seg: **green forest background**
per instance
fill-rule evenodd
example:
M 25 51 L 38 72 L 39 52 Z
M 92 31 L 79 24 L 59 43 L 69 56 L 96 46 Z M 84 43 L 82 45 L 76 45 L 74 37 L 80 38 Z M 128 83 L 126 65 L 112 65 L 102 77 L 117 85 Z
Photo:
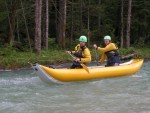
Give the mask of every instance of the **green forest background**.
M 73 49 L 78 42 L 79 36 L 83 35 L 87 36 L 89 40 L 88 45 L 90 47 L 93 54 L 93 60 L 95 56 L 92 46 L 95 43 L 99 45 L 103 46 L 103 38 L 105 35 L 109 35 L 112 37 L 112 41 L 116 43 L 121 49 L 120 50 L 122 55 L 128 54 L 130 50 L 134 50 L 138 51 L 141 56 L 146 58 L 150 58 L 149 51 L 150 45 L 150 0 L 63 0 L 39 0 L 43 3 L 39 5 L 42 7 L 41 14 L 41 24 L 40 33 L 41 31 L 40 40 L 41 40 L 40 47 L 41 45 L 39 52 L 35 51 L 36 25 L 36 8 L 38 0 L 5 0 L 0 0 L 0 58 L 2 59 L 0 62 L 0 68 L 14 68 L 18 67 L 27 66 L 27 62 L 38 62 L 47 64 L 48 63 L 52 63 L 50 64 L 61 62 L 70 61 L 69 56 L 66 55 L 64 51 L 66 50 Z M 126 46 L 127 40 L 127 31 L 129 2 L 132 2 L 131 7 L 130 40 L 130 46 Z M 46 48 L 45 44 L 46 18 L 46 13 L 47 2 L 48 4 L 48 34 L 47 41 L 48 45 Z M 62 28 L 66 28 L 62 32 L 66 34 L 63 40 L 61 38 L 61 33 Z M 65 7 L 66 7 L 66 14 L 62 13 Z M 121 45 L 121 35 L 123 40 L 123 45 Z M 64 23 L 62 27 L 58 25 Z M 61 19 L 60 15 L 65 16 Z M 66 22 L 62 21 L 66 19 Z M 123 30 L 123 32 L 120 31 Z

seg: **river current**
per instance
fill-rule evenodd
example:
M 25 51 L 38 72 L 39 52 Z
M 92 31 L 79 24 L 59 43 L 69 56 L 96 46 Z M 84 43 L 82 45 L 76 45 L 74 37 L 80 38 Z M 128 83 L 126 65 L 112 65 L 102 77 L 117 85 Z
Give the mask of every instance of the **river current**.
M 41 81 L 39 77 L 35 75 L 34 71 L 32 69 L 8 71 L 1 71 L 0 74 L 0 113 L 150 113 L 150 61 L 146 61 L 141 68 L 136 74 L 129 76 L 105 79 L 101 79 L 96 81 L 76 82 L 71 83 L 62 85 L 56 84 L 48 84 L 42 81 Z

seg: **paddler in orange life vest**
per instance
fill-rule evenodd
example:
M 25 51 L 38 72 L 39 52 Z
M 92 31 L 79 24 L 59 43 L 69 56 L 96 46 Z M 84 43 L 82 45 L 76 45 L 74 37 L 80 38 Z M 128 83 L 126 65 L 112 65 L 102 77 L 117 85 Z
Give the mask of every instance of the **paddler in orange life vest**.
M 100 59 L 100 64 L 102 64 L 106 58 L 107 60 L 107 65 L 105 66 L 118 66 L 120 64 L 120 60 L 119 56 L 118 47 L 113 43 L 111 43 L 111 37 L 109 36 L 105 36 L 104 38 L 104 42 L 106 46 L 104 48 L 100 47 L 98 47 L 95 43 L 93 46 L 94 48 L 102 52 L 103 52 L 103 53 Z
M 73 68 L 71 69 L 76 68 L 81 68 L 82 66 L 81 67 L 80 63 L 84 63 L 91 62 L 91 55 L 90 50 L 86 47 L 87 37 L 85 36 L 80 36 L 79 41 L 81 42 L 75 47 L 75 51 L 65 51 L 72 54 L 77 58 L 73 61 L 73 62 L 72 66 L 69 68 Z

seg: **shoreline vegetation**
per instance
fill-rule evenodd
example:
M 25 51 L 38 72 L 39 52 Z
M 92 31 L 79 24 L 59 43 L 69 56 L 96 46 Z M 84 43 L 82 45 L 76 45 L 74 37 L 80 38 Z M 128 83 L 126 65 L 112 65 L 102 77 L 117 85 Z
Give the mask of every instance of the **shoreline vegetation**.
M 72 58 L 68 55 L 66 54 L 65 50 L 56 49 L 52 49 L 45 51 L 47 50 L 42 50 L 41 54 L 39 55 L 36 54 L 32 52 L 20 52 L 13 49 L 8 49 L 4 48 L 6 49 L 0 49 L 0 70 L 5 70 L 12 69 L 12 70 L 16 69 L 25 68 L 29 68 L 31 67 L 31 63 L 38 63 L 44 65 L 57 65 L 65 63 L 72 62 Z M 150 59 L 150 48 L 148 47 L 138 48 L 134 48 L 132 47 L 128 49 L 121 48 L 119 49 L 120 55 L 120 56 L 124 56 L 129 54 L 133 51 L 137 52 L 139 58 Z M 92 56 L 92 61 L 96 60 L 95 50 L 92 48 L 90 49 Z M 99 58 L 101 54 L 100 52 L 99 52 L 98 53 Z

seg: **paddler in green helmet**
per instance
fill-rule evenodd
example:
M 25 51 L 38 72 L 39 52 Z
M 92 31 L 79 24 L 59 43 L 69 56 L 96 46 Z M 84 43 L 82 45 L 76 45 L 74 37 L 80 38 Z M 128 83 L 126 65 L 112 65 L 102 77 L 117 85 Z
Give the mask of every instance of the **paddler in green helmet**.
M 102 64 L 106 58 L 107 60 L 107 65 L 105 66 L 118 66 L 120 62 L 118 48 L 114 43 L 111 43 L 111 37 L 107 35 L 107 36 L 104 37 L 104 42 L 106 46 L 104 48 L 100 47 L 98 47 L 95 43 L 93 46 L 94 48 L 102 52 L 103 52 L 103 53 L 100 59 L 100 64 Z
M 72 54 L 77 58 L 73 61 L 73 62 L 72 66 L 69 68 L 73 68 L 71 69 L 76 68 L 81 68 L 82 66 L 81 67 L 80 63 L 84 63 L 91 62 L 91 55 L 90 51 L 87 47 L 86 45 L 87 39 L 87 37 L 85 36 L 80 36 L 79 41 L 80 43 L 75 47 L 75 51 L 66 51 L 67 53 Z

